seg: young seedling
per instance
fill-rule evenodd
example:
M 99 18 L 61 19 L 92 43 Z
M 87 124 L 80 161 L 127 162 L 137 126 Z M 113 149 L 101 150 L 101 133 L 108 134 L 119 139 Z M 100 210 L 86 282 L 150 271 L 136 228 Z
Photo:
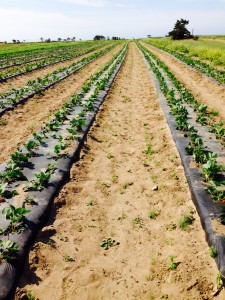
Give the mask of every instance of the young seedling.
M 71 262 L 75 261 L 74 258 L 70 257 L 72 256 L 66 255 L 68 256 L 64 256 L 64 260 L 67 262 Z
M 0 241 L 0 262 L 4 261 L 8 261 L 7 262 L 12 260 L 15 259 L 15 255 L 18 251 L 19 249 L 19 245 L 16 243 L 10 240 L 9 240 L 5 242 L 1 240 Z
M 144 226 L 144 220 L 139 216 L 137 217 L 132 220 L 133 226 L 137 226 L 141 228 Z
M 93 200 L 89 200 L 87 203 L 87 206 L 92 206 L 96 205 L 96 201 L 92 199 Z
M 170 256 L 169 259 L 170 257 L 170 261 L 168 269 L 171 270 L 176 270 L 179 264 L 178 262 L 174 262 L 174 259 L 177 257 L 175 256 Z
M 151 144 L 148 144 L 147 147 L 143 152 L 146 154 L 150 154 L 150 155 L 154 153 L 154 149 L 153 151 L 152 146 Z
M 106 250 L 107 250 L 111 247 L 118 245 L 119 245 L 119 242 L 117 242 L 111 238 L 107 238 L 109 239 L 103 239 L 100 244 L 100 247 L 102 247 Z
M 159 214 L 159 211 L 155 209 L 153 209 L 148 213 L 148 217 L 151 219 L 156 219 Z

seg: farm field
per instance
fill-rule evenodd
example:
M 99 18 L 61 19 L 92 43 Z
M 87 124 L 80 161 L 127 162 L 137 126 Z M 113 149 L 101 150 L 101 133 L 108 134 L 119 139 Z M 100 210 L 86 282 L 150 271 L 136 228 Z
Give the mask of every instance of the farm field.
M 223 209 L 225 194 L 223 189 L 225 160 L 224 156 L 225 116 L 225 88 L 221 84 L 222 72 L 214 80 L 152 45 L 162 47 L 157 38 L 156 43 L 151 40 L 90 43 L 67 51 L 81 54 L 75 58 L 40 69 L 0 83 L 1 101 L 0 137 L 2 142 L 0 148 L 1 197 L 0 240 L 10 240 L 15 243 L 7 249 L 0 243 L 0 284 L 13 292 L 13 299 L 91 299 L 224 299 L 223 278 L 225 274 L 224 227 Z M 192 185 L 192 175 L 186 177 L 187 172 L 196 172 L 194 176 L 206 204 L 206 209 L 202 212 L 202 204 L 196 206 L 196 184 Z M 25 50 L 42 56 L 48 45 L 42 49 L 27 46 L 22 50 L 12 48 L 12 56 L 19 57 Z M 11 216 L 14 206 L 22 208 L 14 221 Z M 17 278 L 24 263 L 22 258 L 27 254 L 25 265 L 19 280 Z M 38 232 L 48 214 L 50 217 L 44 227 Z M 5 279 L 12 275 L 12 287 Z M 211 50 L 208 41 L 199 41 Z M 212 225 L 213 235 L 207 230 Z M 188 165 L 184 161 L 184 157 L 188 156 Z M 193 47 L 185 42 L 183 47 Z M 33 244 L 27 240 L 36 238 Z M 181 144 L 188 146 L 183 151 Z M 197 60 L 207 60 L 199 56 Z
M 200 37 L 198 41 L 191 40 L 174 41 L 168 38 L 155 38 L 146 40 L 150 43 L 156 46 L 168 48 L 170 50 L 174 50 L 185 54 L 191 57 L 200 59 L 205 60 L 215 66 L 225 66 L 225 57 L 224 55 L 225 45 L 222 43 L 223 39 L 219 40 L 220 41 L 208 38 L 202 38 Z

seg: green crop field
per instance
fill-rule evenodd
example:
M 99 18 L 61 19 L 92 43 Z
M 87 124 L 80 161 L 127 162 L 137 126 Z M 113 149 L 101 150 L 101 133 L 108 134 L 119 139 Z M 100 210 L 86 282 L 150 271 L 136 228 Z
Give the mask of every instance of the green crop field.
M 165 48 L 183 53 L 189 56 L 198 58 L 202 60 L 206 60 L 216 66 L 225 66 L 225 43 L 218 41 L 206 39 L 206 37 L 200 37 L 198 41 L 192 40 L 186 40 L 174 41 L 169 38 L 158 38 L 148 39 L 147 41 L 156 47 Z

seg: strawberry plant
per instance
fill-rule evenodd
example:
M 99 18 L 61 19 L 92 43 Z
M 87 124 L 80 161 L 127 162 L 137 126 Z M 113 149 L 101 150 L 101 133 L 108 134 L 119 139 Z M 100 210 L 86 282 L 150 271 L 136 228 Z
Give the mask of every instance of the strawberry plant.
M 46 171 L 44 172 L 36 173 L 34 174 L 37 179 L 30 182 L 24 189 L 26 191 L 33 191 L 31 190 L 37 191 L 41 191 L 44 187 L 49 181 L 52 173 L 50 171 Z
M 8 240 L 9 241 L 4 241 L 0 240 L 0 262 L 4 261 L 8 261 L 7 262 L 12 260 L 15 259 L 15 255 L 18 251 L 19 249 L 19 245 L 16 243 L 12 241 Z
M 204 165 L 203 163 L 202 170 L 206 181 L 212 180 L 216 179 L 216 177 L 219 173 L 225 169 L 224 166 L 220 165 L 219 166 L 215 160 L 215 159 L 210 158 Z
M 2 210 L 2 214 L 5 216 L 6 220 L 8 220 L 10 221 L 10 225 L 7 227 L 6 231 L 12 233 L 16 233 L 14 232 L 21 233 L 24 229 L 25 231 L 25 227 L 23 223 L 26 214 L 30 212 L 30 210 L 26 210 L 26 209 L 22 207 L 16 208 L 12 205 L 9 205 Z

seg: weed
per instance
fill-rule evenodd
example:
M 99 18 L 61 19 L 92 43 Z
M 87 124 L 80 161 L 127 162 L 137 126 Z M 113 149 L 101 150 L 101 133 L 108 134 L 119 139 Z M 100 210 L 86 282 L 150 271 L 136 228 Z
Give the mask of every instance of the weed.
M 224 285 L 224 279 L 222 275 L 221 274 L 217 274 L 216 278 L 216 282 L 217 290 L 222 290 L 222 289 Z
M 172 222 L 166 226 L 166 229 L 170 231 L 176 230 L 177 226 L 174 222 Z
M 181 230 L 185 230 L 184 231 L 189 229 L 189 224 L 190 226 L 193 222 L 194 221 L 193 212 L 190 212 L 187 214 L 182 215 L 178 222 L 178 225 Z
M 155 218 L 159 215 L 159 211 L 155 209 L 153 209 L 148 213 L 148 217 L 151 219 L 157 219 Z
M 175 171 L 171 176 L 173 176 L 171 177 L 177 180 L 179 180 L 179 177 L 176 173 Z
M 111 187 L 110 183 L 104 182 L 102 182 L 102 186 L 106 188 L 110 188 Z
M 174 258 L 175 260 L 176 256 L 170 256 L 169 259 L 170 257 L 170 261 L 168 269 L 171 270 L 176 270 L 179 264 L 180 263 L 174 262 Z
M 96 205 L 96 201 L 92 199 L 87 201 L 87 206 L 92 206 Z
M 216 249 L 212 246 L 210 246 L 209 249 L 210 253 L 210 257 L 215 258 L 216 257 L 218 253 Z
M 33 291 L 28 291 L 26 294 L 28 300 L 35 300 L 35 298 L 33 294 Z
M 0 126 L 4 126 L 8 124 L 8 122 L 4 120 L 0 120 Z
M 152 150 L 152 145 L 150 144 L 148 144 L 147 147 L 143 152 L 146 154 L 150 154 L 150 155 L 154 153 L 153 148 Z
M 104 239 L 100 242 L 99 246 L 104 248 L 104 250 L 108 250 L 109 248 L 114 246 L 119 245 L 119 242 L 117 242 L 111 238 L 106 238 L 108 239 Z
M 110 153 L 108 153 L 107 156 L 108 159 L 111 159 L 115 157 Z
M 118 218 L 118 220 L 122 220 L 126 219 L 127 216 L 126 215 L 124 212 L 125 211 L 123 211 Z
M 64 256 L 64 260 L 67 262 L 71 262 L 75 261 L 74 258 L 70 257 L 72 256 L 66 255 L 68 256 Z
M 115 183 L 117 182 L 118 176 L 114 174 L 113 174 L 111 178 L 112 182 Z
M 141 228 L 144 226 L 144 220 L 139 216 L 137 217 L 132 220 L 133 226 L 137 226 Z
M 122 184 L 120 187 L 120 193 L 123 194 L 125 193 L 125 191 L 128 187 L 133 185 L 133 182 L 129 182 Z

